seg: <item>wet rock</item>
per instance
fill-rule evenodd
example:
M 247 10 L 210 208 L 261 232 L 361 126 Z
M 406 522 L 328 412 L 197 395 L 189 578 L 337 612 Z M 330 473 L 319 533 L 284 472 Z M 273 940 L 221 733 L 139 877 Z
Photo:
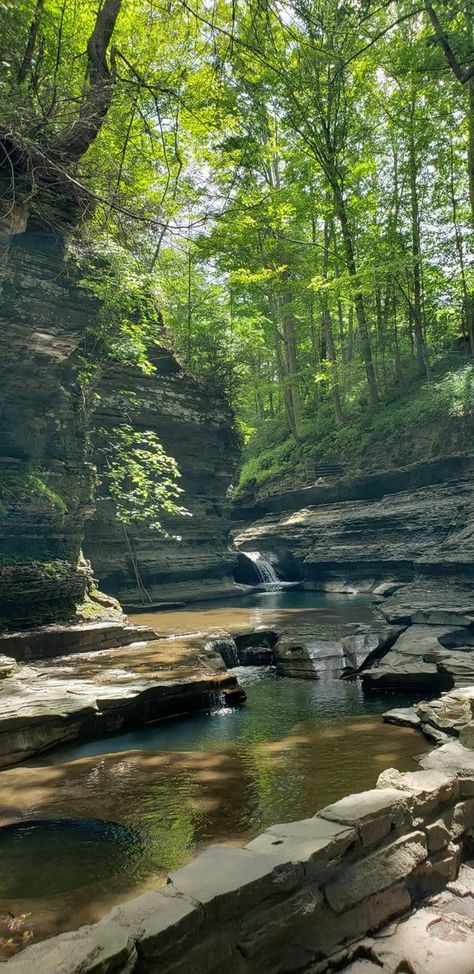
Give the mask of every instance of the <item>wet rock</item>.
M 377 596 L 381 596 L 386 598 L 392 595 L 400 589 L 403 585 L 403 583 L 395 581 L 388 581 L 380 584 L 376 586 L 373 590 L 373 594 Z
M 224 695 L 229 703 L 240 704 L 246 696 L 234 677 L 226 671 L 221 656 L 206 649 L 207 639 L 190 636 L 179 639 L 158 639 L 110 649 L 79 653 L 37 661 L 33 665 L 20 667 L 14 677 L 4 682 L 1 691 L 0 738 L 0 767 L 19 762 L 65 742 L 103 736 L 123 728 L 178 714 L 208 709 L 218 693 Z
M 416 710 L 413 706 L 408 708 L 396 708 L 386 712 L 383 715 L 383 720 L 388 723 L 416 728 L 420 728 L 421 722 Z
M 391 649 L 383 658 L 380 663 L 364 671 L 363 678 L 365 684 L 375 689 L 387 687 L 416 687 L 433 689 L 452 686 L 455 681 L 456 655 L 453 651 L 443 645 L 442 641 L 455 631 L 447 626 L 411 625 L 396 639 Z
M 66 625 L 57 624 L 28 630 L 0 635 L 0 652 L 5 652 L 19 661 L 54 657 L 77 653 L 96 651 L 154 639 L 156 635 L 153 629 L 143 626 L 137 626 L 118 621 L 119 622 L 101 622 Z
M 402 627 L 378 625 L 374 623 L 369 626 L 359 626 L 360 631 L 344 638 L 342 644 L 348 673 L 357 673 L 363 668 L 368 667 L 387 652 L 393 645 L 403 631 Z
M 341 676 L 346 666 L 346 657 L 343 643 L 346 637 L 357 628 L 354 624 L 340 625 L 297 626 L 281 633 L 274 647 L 275 664 L 278 673 L 283 676 L 307 679 L 318 679 L 325 676 L 337 677 Z

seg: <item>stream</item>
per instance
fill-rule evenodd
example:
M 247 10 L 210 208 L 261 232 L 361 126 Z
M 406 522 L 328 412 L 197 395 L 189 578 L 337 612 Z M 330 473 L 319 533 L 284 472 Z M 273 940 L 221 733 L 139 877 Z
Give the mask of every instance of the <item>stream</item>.
M 272 667 L 239 667 L 235 671 L 247 694 L 247 704 L 241 710 L 216 706 L 211 712 L 168 721 L 72 747 L 59 749 L 43 758 L 2 772 L 1 825 L 12 825 L 0 832 L 0 913 L 31 914 L 29 921 L 36 940 L 98 919 L 115 903 L 163 883 L 168 872 L 180 867 L 210 842 L 243 844 L 272 823 L 312 816 L 318 809 L 348 793 L 372 787 L 380 771 L 391 765 L 403 770 L 416 769 L 414 757 L 429 746 L 416 731 L 383 723 L 380 714 L 394 705 L 409 705 L 417 695 L 364 694 L 359 682 L 330 679 L 306 681 L 277 677 Z M 254 594 L 233 603 L 202 603 L 179 610 L 135 616 L 134 621 L 153 625 L 166 635 L 223 628 L 234 633 L 245 628 L 287 622 L 306 623 L 367 621 L 373 616 L 369 598 L 289 591 Z

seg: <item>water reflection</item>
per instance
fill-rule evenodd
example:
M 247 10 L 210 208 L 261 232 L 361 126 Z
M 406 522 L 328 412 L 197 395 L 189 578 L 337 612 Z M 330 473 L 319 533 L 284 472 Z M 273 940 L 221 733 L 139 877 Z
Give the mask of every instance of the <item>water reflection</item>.
M 0 873 L 0 913 L 31 913 L 36 938 L 96 920 L 115 902 L 163 882 L 167 872 L 185 863 L 201 848 L 212 842 L 244 843 L 271 823 L 309 816 L 324 805 L 348 793 L 373 786 L 380 770 L 391 764 L 403 770 L 416 768 L 413 756 L 425 748 L 423 740 L 415 731 L 383 724 L 378 713 L 394 702 L 374 695 L 365 700 L 359 684 L 336 681 L 307 682 L 277 678 L 272 671 L 242 669 L 249 703 L 243 710 L 191 717 L 50 755 L 47 763 L 32 763 L 2 773 L 0 823 L 47 818 L 101 819 L 126 826 L 141 837 L 140 854 L 122 858 L 120 871 L 105 882 L 97 879 L 66 895 L 33 898 L 30 893 L 12 900 Z M 61 855 L 52 856 L 45 843 L 43 861 L 34 867 L 43 872 L 43 889 L 49 888 L 48 872 L 60 868 Z
M 232 633 L 248 628 L 277 625 L 368 622 L 373 618 L 373 598 L 369 595 L 353 595 L 297 590 L 279 592 L 256 592 L 232 601 L 218 602 L 206 602 L 190 604 L 183 609 L 160 612 L 140 613 L 131 617 L 133 621 L 139 624 L 151 626 L 158 632 L 167 635 L 172 634 L 223 629 Z

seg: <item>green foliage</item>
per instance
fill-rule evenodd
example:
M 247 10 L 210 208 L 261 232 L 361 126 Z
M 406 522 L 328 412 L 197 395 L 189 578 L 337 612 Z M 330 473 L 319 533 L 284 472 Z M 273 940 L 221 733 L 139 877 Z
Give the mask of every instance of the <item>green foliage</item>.
M 251 457 L 244 464 L 235 496 L 244 499 L 262 490 L 279 490 L 283 484 L 288 488 L 309 483 L 304 460 L 310 460 L 316 464 L 336 463 L 356 473 L 383 469 L 391 466 L 429 458 L 443 452 L 449 452 L 455 445 L 456 434 L 461 448 L 471 442 L 474 429 L 474 366 L 449 357 L 438 364 L 437 373 L 431 382 L 416 382 L 401 394 L 382 404 L 377 411 L 355 408 L 344 428 L 335 428 L 330 407 L 320 413 L 315 420 L 305 419 L 302 441 L 299 445 L 290 437 Z
M 28 468 L 20 473 L 13 473 L 0 481 L 0 513 L 4 516 L 9 509 L 17 505 L 34 505 L 55 512 L 61 517 L 67 512 L 66 505 L 58 493 L 51 488 L 47 481 L 47 473 L 40 468 Z
M 303 480 L 306 460 L 339 461 L 361 469 L 380 462 L 384 448 L 395 457 L 399 429 L 463 421 L 468 414 L 469 381 L 458 368 L 440 378 L 437 363 L 452 350 L 474 355 L 474 181 L 468 165 L 468 146 L 474 130 L 473 107 L 447 61 L 427 11 L 411 0 L 377 4 L 332 0 L 291 0 L 286 6 L 218 0 L 211 11 L 203 0 L 171 1 L 165 7 L 140 0 L 123 0 L 106 58 L 111 97 L 100 131 L 79 159 L 50 150 L 57 137 L 76 126 L 87 105 L 88 43 L 100 5 L 92 0 L 72 4 L 61 0 L 5 0 L 0 11 L 0 105 L 3 132 L 18 147 L 24 181 L 16 178 L 16 156 L 4 156 L 1 188 L 9 205 L 16 193 L 35 209 L 43 167 L 48 191 L 41 216 L 48 223 L 50 179 L 86 199 L 89 220 L 78 241 L 79 274 L 101 309 L 77 356 L 87 415 L 93 416 L 101 376 L 116 362 L 153 372 L 149 346 L 162 339 L 161 310 L 184 365 L 210 379 L 230 398 L 246 447 L 241 489 L 295 475 Z M 116 473 L 119 504 L 143 516 L 148 503 L 155 522 L 176 481 L 171 462 L 151 441 L 142 448 L 159 459 L 150 484 L 145 473 Z M 432 0 L 454 57 L 462 67 L 472 62 L 472 3 Z M 32 55 L 26 58 L 31 29 L 38 8 L 42 8 Z M 153 490 L 160 476 L 169 481 L 161 498 Z M 124 418 L 133 422 L 133 403 L 123 399 Z M 136 449 L 130 441 L 117 447 L 118 455 Z
M 153 374 L 154 368 L 148 357 L 149 348 L 163 333 L 161 316 L 159 311 L 155 280 L 152 275 L 142 270 L 139 260 L 123 248 L 109 242 L 105 259 L 97 244 L 78 260 L 80 283 L 92 293 L 98 301 L 97 312 L 78 353 L 79 377 L 87 402 L 93 408 L 97 403 L 97 385 L 105 372 L 114 364 L 134 365 L 146 374 Z
M 111 436 L 103 430 L 99 431 L 104 438 L 103 454 L 105 462 L 105 476 L 109 495 L 115 501 L 117 518 L 124 524 L 147 521 L 149 528 L 167 536 L 162 521 L 163 516 L 191 516 L 186 509 L 175 502 L 183 492 L 177 481 L 180 475 L 176 461 L 166 453 L 156 434 L 151 431 L 137 431 L 125 424 L 114 430 Z

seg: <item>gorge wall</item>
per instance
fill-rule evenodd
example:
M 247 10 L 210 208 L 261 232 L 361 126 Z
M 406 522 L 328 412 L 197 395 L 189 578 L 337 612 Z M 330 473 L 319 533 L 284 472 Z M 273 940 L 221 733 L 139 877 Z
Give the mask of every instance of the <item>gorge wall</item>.
M 63 241 L 45 229 L 29 227 L 22 214 L 4 221 L 1 241 L 0 348 L 0 470 L 2 506 L 0 520 L 0 621 L 8 625 L 35 624 L 73 614 L 77 604 L 83 602 L 90 579 L 88 569 L 80 555 L 84 521 L 91 504 L 94 473 L 87 454 L 87 439 L 80 392 L 68 360 L 82 338 L 94 310 L 87 295 L 76 285 L 64 260 Z
M 227 550 L 230 515 L 226 494 L 237 465 L 239 446 L 230 409 L 225 401 L 206 380 L 185 372 L 171 351 L 164 345 L 155 345 L 148 352 L 156 371 L 148 375 L 134 367 L 117 365 L 104 376 L 100 390 L 101 399 L 94 422 L 98 429 L 111 430 L 122 422 L 125 413 L 136 430 L 152 431 L 157 434 L 167 453 L 176 458 L 181 474 L 180 486 L 184 489 L 180 502 L 193 515 L 163 518 L 163 524 L 169 536 L 165 538 L 144 522 L 123 527 L 116 519 L 114 502 L 108 497 L 106 483 L 100 488 L 95 512 L 86 529 L 85 550 L 103 589 L 127 604 L 140 603 L 147 595 L 151 602 L 185 600 L 220 596 L 235 587 L 232 578 L 234 556 Z
M 356 482 L 345 482 L 329 487 L 310 487 L 305 495 L 280 497 L 280 512 L 271 513 L 237 530 L 234 538 L 239 549 L 277 553 L 283 565 L 290 558 L 292 572 L 296 564 L 302 580 L 310 587 L 340 591 L 349 590 L 372 591 L 378 584 L 391 580 L 407 583 L 422 589 L 428 595 L 429 583 L 439 590 L 443 583 L 473 587 L 474 517 L 473 455 L 438 460 L 430 471 L 430 465 L 420 464 L 418 469 L 406 468 L 405 489 L 401 471 L 387 472 L 383 475 L 385 483 L 376 475 L 372 480 L 365 478 L 360 493 Z M 421 478 L 422 486 L 417 486 L 417 477 Z
M 49 215 L 44 224 L 12 206 L 0 227 L 0 627 L 11 628 L 90 619 L 117 618 L 117 607 L 95 590 L 91 566 L 82 554 L 85 526 L 94 511 L 97 478 L 81 387 L 77 379 L 75 354 L 99 312 L 96 300 L 80 286 L 73 264 L 66 259 L 67 223 L 60 214 L 53 232 Z M 205 381 L 184 372 L 170 350 L 163 345 L 150 351 L 157 371 L 147 376 L 137 368 L 116 365 L 103 379 L 100 405 L 93 425 L 110 430 L 131 418 L 137 429 L 157 431 L 167 452 L 176 458 L 182 472 L 183 504 L 194 516 L 171 519 L 163 525 L 171 535 L 180 535 L 183 541 L 161 537 L 146 524 L 129 530 L 127 538 L 115 518 L 115 507 L 101 490 L 96 513 L 87 531 L 86 554 L 106 591 L 129 602 L 138 602 L 137 572 L 152 600 L 176 600 L 226 592 L 232 584 L 232 556 L 227 552 L 228 516 L 225 497 L 239 452 L 230 409 Z

